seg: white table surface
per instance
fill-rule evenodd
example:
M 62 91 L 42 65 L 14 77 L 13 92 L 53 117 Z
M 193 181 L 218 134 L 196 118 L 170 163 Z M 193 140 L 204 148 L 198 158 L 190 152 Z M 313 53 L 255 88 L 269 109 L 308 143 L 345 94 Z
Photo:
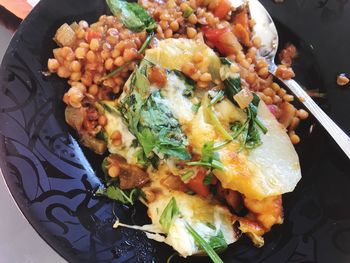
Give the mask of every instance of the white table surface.
M 62 263 L 67 262 L 55 252 L 37 233 L 22 214 L 16 205 L 7 187 L 1 173 L 0 176 L 0 209 L 1 213 L 0 222 L 0 263 Z M 12 32 L 0 25 L 0 62 L 3 56 L 12 36 Z

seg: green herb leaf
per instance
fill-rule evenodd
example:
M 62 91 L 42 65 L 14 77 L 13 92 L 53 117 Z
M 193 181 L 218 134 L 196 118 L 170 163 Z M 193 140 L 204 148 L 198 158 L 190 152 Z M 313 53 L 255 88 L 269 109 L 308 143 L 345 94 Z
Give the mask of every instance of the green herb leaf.
M 145 30 L 149 32 L 153 31 L 157 26 L 157 25 L 153 18 L 146 12 L 144 8 L 136 3 L 130 3 L 125 1 L 117 0 L 106 0 L 109 7 L 112 13 L 116 16 L 120 16 L 122 22 L 124 26 L 133 31 L 138 32 Z
M 234 133 L 232 137 L 239 140 L 244 148 L 248 149 L 252 149 L 257 147 L 261 145 L 262 143 L 260 134 L 259 129 L 264 133 L 268 132 L 267 131 L 266 127 L 258 120 L 257 116 L 257 112 L 258 106 L 260 102 L 260 98 L 253 92 L 253 100 L 245 110 L 247 114 L 247 118 L 246 122 L 242 124 L 238 122 L 234 123 L 231 129 Z M 225 79 L 223 81 L 227 98 L 236 104 L 234 97 L 237 93 L 241 91 L 241 80 L 239 74 L 232 74 L 232 76 L 229 76 Z M 233 63 L 226 59 L 222 58 L 221 59 L 223 67 L 227 67 L 228 63 Z
M 220 229 L 216 236 L 214 236 L 210 237 L 209 242 L 210 247 L 212 247 L 215 251 L 219 253 L 222 252 L 227 249 L 228 246 L 223 234 L 223 233 Z
M 192 109 L 196 114 L 201 106 L 201 102 L 195 104 L 193 104 Z
M 228 59 L 229 58 L 224 57 L 220 57 L 220 60 L 223 65 L 229 65 L 229 67 L 232 63 L 233 62 Z
M 194 171 L 190 170 L 188 171 L 182 175 L 181 176 L 181 180 L 186 183 L 187 182 L 189 181 L 194 174 Z
M 142 147 L 144 151 L 145 155 L 148 159 L 152 158 L 156 155 L 162 159 L 170 156 L 184 160 L 190 160 L 191 156 L 186 146 L 188 143 L 185 134 L 182 132 L 180 124 L 174 116 L 162 97 L 159 90 L 154 91 L 150 94 L 150 85 L 146 76 L 148 63 L 143 62 L 135 72 L 132 77 L 130 85 L 130 92 L 121 102 L 120 110 L 128 123 L 130 131 L 134 134 Z
M 183 81 L 186 87 L 186 89 L 184 90 L 182 95 L 186 97 L 192 97 L 194 94 L 195 81 L 183 74 L 181 71 L 177 70 L 171 70 L 170 73 L 173 73 Z
M 224 263 L 215 251 L 207 241 L 205 241 L 187 222 L 186 227 L 188 231 L 192 236 L 197 244 L 200 246 L 203 251 L 207 253 L 207 254 L 211 259 L 214 263 Z M 215 241 L 214 244 L 216 243 Z
M 118 201 L 124 204 L 128 204 L 133 205 L 138 198 L 140 193 L 139 189 L 125 190 L 123 190 L 118 187 L 114 185 L 111 185 L 106 188 L 101 188 L 97 190 L 96 195 L 101 196 L 105 196 L 109 198 L 110 199 Z
M 163 228 L 166 233 L 168 233 L 172 223 L 174 217 L 180 214 L 179 209 L 176 202 L 175 198 L 173 197 L 163 211 L 160 217 L 159 222 Z
M 154 35 L 154 32 L 152 32 L 148 34 L 146 39 L 143 44 L 138 51 L 138 54 L 143 54 L 144 52 L 151 42 L 152 39 Z
M 218 102 L 224 98 L 224 93 L 225 95 L 224 91 L 220 90 L 221 91 L 216 92 L 215 96 L 212 98 L 209 105 L 212 106 L 216 104 Z
M 214 174 L 211 172 L 207 174 L 204 179 L 203 182 L 204 185 L 210 185 L 212 181 L 213 177 L 214 179 Z
M 201 156 L 201 160 L 196 162 L 188 162 L 187 165 L 192 166 L 198 166 L 196 165 L 209 167 L 213 169 L 221 170 L 221 171 L 225 170 L 225 167 L 220 160 L 220 159 L 216 151 L 218 148 L 214 146 L 214 142 L 208 142 L 203 145 L 202 150 Z
M 209 101 L 208 94 L 205 94 L 203 100 L 203 105 L 204 115 L 207 122 L 214 126 L 214 127 L 221 135 L 225 140 L 233 140 L 232 136 L 226 130 L 221 123 L 216 114 L 212 108 Z

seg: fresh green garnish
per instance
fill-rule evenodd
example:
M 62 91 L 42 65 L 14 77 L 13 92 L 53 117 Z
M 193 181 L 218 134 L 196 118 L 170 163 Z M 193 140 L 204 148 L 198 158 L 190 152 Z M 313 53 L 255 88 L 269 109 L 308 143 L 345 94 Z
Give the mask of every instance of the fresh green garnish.
M 192 109 L 196 114 L 201 106 L 201 102 L 195 104 L 193 104 Z
M 194 94 L 195 81 L 183 74 L 181 71 L 177 70 L 171 70 L 170 73 L 174 73 L 180 80 L 182 80 L 186 87 L 186 89 L 184 90 L 182 95 L 186 97 L 192 97 Z
M 220 149 L 214 145 L 214 142 L 208 142 L 203 145 L 202 150 L 201 159 L 200 161 L 192 162 L 188 162 L 187 165 L 192 166 L 196 166 L 196 165 L 209 167 L 210 168 L 220 170 L 222 171 L 226 169 L 220 160 L 220 159 L 216 151 Z
M 160 217 L 159 222 L 163 228 L 166 233 L 168 233 L 171 226 L 173 220 L 175 216 L 179 215 L 180 213 L 179 209 L 176 202 L 175 198 L 173 197 L 163 211 Z
M 182 175 L 181 176 L 181 180 L 184 182 L 186 182 L 194 175 L 194 171 L 190 170 L 188 171 Z
M 220 230 L 219 230 L 216 236 L 214 236 L 210 237 L 209 242 L 210 247 L 212 247 L 215 251 L 219 253 L 227 249 L 228 246 L 223 234 L 224 233 Z
M 260 121 L 257 116 L 257 109 L 260 102 L 260 98 L 253 92 L 253 100 L 245 110 L 247 114 L 247 118 L 246 122 L 242 124 L 238 122 L 234 123 L 231 129 L 234 133 L 233 134 L 233 139 L 239 139 L 243 147 L 247 149 L 252 149 L 257 147 L 262 144 L 259 128 L 263 133 L 267 133 L 267 129 Z M 223 80 L 224 85 L 225 89 L 225 93 L 228 99 L 235 104 L 234 96 L 242 90 L 241 85 L 241 80 L 239 74 L 232 74 Z M 224 68 L 232 64 L 232 62 L 225 58 L 220 58 Z
M 203 182 L 204 185 L 210 185 L 212 181 L 213 177 L 214 179 L 214 174 L 211 172 L 207 174 L 204 179 Z
M 190 234 L 191 234 L 195 241 L 200 247 L 203 251 L 207 253 L 207 254 L 211 259 L 214 263 L 224 263 L 215 251 L 207 241 L 205 241 L 187 222 L 186 227 L 186 228 Z M 218 245 L 220 243 L 216 239 L 212 241 L 213 246 L 214 245 Z
M 157 23 L 155 21 L 146 11 L 143 7 L 136 3 L 130 3 L 126 1 L 120 0 L 106 0 L 107 4 L 114 15 L 120 18 L 124 26 L 129 29 L 133 31 L 138 32 L 146 30 L 148 34 L 146 39 L 138 51 L 138 54 L 143 54 L 146 49 L 149 45 L 154 35 L 154 31 L 157 27 Z M 101 79 L 100 81 L 103 81 L 115 75 L 123 70 L 130 65 L 134 61 L 130 61 L 115 69 Z
M 185 135 L 182 131 L 179 123 L 163 100 L 159 90 L 156 90 L 150 93 L 150 84 L 145 74 L 147 73 L 147 64 L 144 63 L 133 73 L 130 85 L 130 93 L 122 100 L 120 109 L 123 115 L 128 122 L 130 131 L 134 134 L 142 147 L 147 158 L 152 158 L 155 154 L 160 158 L 173 157 L 188 161 L 191 157 L 187 149 L 187 139 Z
M 224 57 L 220 57 L 220 60 L 223 65 L 229 65 L 229 67 L 232 63 L 228 58 Z
M 118 0 L 106 0 L 107 3 L 112 13 L 116 16 L 120 18 L 124 26 L 133 31 L 138 32 L 145 30 L 149 32 L 153 31 L 157 27 L 157 23 L 155 21 L 146 11 L 143 7 L 136 3 L 130 3 L 126 1 Z
M 210 106 L 212 106 L 214 105 L 218 102 L 223 99 L 225 94 L 224 91 L 220 90 L 221 91 L 216 92 L 215 96 L 211 99 L 210 104 Z
M 194 11 L 193 10 L 190 6 L 187 6 L 183 12 L 183 17 L 187 19 Z
M 209 97 L 208 99 L 208 94 L 205 94 L 203 100 L 202 104 L 203 104 L 204 115 L 207 122 L 211 124 L 221 135 L 225 140 L 230 140 L 232 141 L 233 139 L 229 132 L 225 129 L 218 118 L 215 112 L 210 104 Z
M 99 188 L 96 193 L 96 195 L 101 196 L 105 196 L 109 198 L 110 199 L 118 201 L 124 204 L 128 204 L 133 205 L 138 198 L 140 194 L 140 190 L 135 188 L 136 189 L 128 190 L 123 190 L 118 187 L 114 185 L 111 185 L 106 188 Z

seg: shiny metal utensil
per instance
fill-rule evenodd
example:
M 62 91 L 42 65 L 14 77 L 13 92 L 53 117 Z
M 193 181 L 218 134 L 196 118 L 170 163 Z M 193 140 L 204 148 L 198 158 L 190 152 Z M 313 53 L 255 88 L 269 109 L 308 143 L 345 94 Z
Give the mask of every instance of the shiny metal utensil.
M 248 3 L 252 18 L 256 21 L 256 25 L 254 27 L 254 34 L 258 36 L 262 39 L 262 46 L 259 51 L 259 55 L 267 60 L 269 66 L 269 70 L 273 75 L 277 68 L 275 61 L 275 57 L 277 52 L 279 39 L 276 27 L 270 15 L 263 5 L 257 0 L 249 0 Z M 296 81 L 292 80 L 282 80 L 281 80 L 305 106 L 314 116 L 333 138 L 350 160 L 350 139 L 347 135 L 314 101 Z

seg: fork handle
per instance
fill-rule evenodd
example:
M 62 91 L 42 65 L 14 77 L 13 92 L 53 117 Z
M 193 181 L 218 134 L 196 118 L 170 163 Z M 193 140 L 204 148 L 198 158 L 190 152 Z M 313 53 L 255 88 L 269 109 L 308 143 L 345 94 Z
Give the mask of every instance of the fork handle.
M 350 139 L 348 135 L 325 113 L 315 102 L 305 91 L 296 81 L 292 80 L 282 80 L 285 85 L 293 92 L 295 96 L 299 98 L 300 100 L 305 106 L 314 116 L 327 131 L 348 157 L 350 160 Z

